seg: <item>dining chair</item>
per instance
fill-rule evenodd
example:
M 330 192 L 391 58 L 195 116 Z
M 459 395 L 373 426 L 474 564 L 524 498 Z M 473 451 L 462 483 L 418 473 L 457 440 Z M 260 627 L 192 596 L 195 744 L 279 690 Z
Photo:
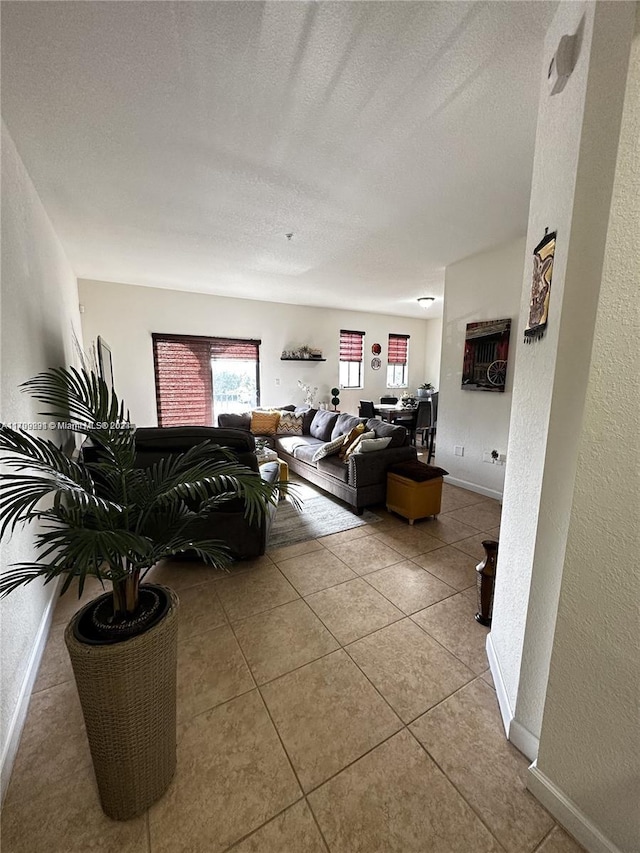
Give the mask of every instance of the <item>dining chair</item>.
M 375 413 L 373 401 L 361 400 L 359 406 L 359 417 L 364 418 L 371 418 L 375 417 Z
M 431 399 L 419 400 L 416 415 L 416 423 L 415 430 L 417 443 L 417 435 L 420 434 L 421 440 L 421 444 L 425 446 L 426 439 L 433 424 L 433 411 Z
M 394 396 L 383 396 L 379 399 L 381 404 L 385 404 L 394 405 L 398 403 L 398 397 Z

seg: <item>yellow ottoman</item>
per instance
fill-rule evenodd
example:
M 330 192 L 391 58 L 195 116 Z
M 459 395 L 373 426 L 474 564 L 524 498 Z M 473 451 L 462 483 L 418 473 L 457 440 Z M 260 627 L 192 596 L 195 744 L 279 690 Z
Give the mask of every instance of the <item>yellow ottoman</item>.
M 429 516 L 436 516 L 440 513 L 443 478 L 448 472 L 435 466 L 430 466 L 417 461 L 400 463 L 390 467 L 387 474 L 387 489 L 386 502 L 387 510 L 395 512 L 408 519 L 411 525 L 417 519 L 425 518 Z

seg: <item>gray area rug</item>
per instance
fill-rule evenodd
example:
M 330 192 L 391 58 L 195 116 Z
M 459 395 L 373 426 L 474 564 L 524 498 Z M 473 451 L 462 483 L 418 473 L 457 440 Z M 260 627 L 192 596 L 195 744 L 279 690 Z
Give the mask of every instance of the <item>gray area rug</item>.
M 343 531 L 366 524 L 381 522 L 380 517 L 365 509 L 362 516 L 358 516 L 344 503 L 296 477 L 291 477 L 292 482 L 296 484 L 295 494 L 302 507 L 298 509 L 287 499 L 279 503 L 274 524 L 269 535 L 268 548 L 279 547 Z

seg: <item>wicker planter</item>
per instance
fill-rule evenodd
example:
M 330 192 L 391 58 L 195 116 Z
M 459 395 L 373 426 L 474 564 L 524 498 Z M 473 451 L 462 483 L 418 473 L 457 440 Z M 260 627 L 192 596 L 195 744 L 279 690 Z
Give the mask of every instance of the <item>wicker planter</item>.
M 154 585 L 165 601 L 164 612 L 160 619 L 141 634 L 116 643 L 98 644 L 79 637 L 79 624 L 99 598 L 80 610 L 66 627 L 65 640 L 71 659 L 85 722 L 102 808 L 109 817 L 119 820 L 129 819 L 143 812 L 165 792 L 175 772 L 176 756 L 176 682 L 178 598 L 171 589 Z

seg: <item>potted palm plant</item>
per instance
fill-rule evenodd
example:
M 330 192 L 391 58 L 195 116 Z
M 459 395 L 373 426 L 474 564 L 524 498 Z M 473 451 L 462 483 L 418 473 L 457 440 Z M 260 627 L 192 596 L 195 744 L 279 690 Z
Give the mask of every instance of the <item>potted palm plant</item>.
M 178 598 L 171 589 L 143 581 L 147 572 L 162 558 L 189 550 L 215 566 L 225 568 L 231 560 L 223 541 L 196 539 L 190 532 L 193 520 L 231 500 L 243 498 L 248 518 L 258 520 L 278 495 L 283 483 L 271 484 L 235 460 L 230 450 L 208 442 L 143 469 L 136 467 L 135 433 L 124 405 L 100 377 L 86 370 L 58 368 L 43 372 L 22 387 L 50 408 L 46 416 L 83 437 L 91 452 L 70 454 L 40 435 L 0 425 L 0 461 L 5 467 L 0 505 L 0 537 L 12 531 L 17 524 L 37 522 L 36 540 L 40 561 L 15 565 L 0 576 L 0 595 L 5 596 L 20 586 L 42 578 L 45 584 L 62 579 L 62 594 L 76 584 L 80 596 L 87 577 L 94 577 L 112 589 L 79 610 L 64 632 L 84 715 L 102 807 L 109 816 L 124 820 L 143 812 L 167 789 L 175 769 L 176 715 L 176 659 Z

